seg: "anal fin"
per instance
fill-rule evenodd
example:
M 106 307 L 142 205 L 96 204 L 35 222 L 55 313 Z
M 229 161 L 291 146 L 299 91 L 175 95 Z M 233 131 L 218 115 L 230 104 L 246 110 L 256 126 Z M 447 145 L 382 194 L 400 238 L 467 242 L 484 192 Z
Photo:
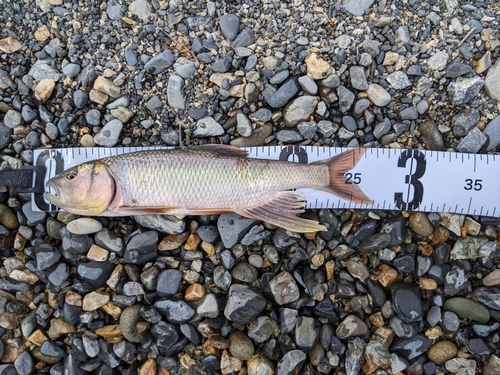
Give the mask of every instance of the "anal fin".
M 304 212 L 305 201 L 304 197 L 300 192 L 294 191 L 282 191 L 276 193 L 269 201 L 262 205 L 255 207 L 235 210 L 236 213 L 246 217 L 264 221 L 291 231 L 302 233 L 321 231 L 326 230 L 324 226 L 315 221 L 298 217 L 297 215 Z

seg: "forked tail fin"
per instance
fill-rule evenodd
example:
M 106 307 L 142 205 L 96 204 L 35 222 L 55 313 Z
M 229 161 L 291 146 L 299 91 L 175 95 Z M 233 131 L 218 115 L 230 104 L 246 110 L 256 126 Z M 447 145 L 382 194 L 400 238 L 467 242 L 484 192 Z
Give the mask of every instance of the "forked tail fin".
M 347 172 L 355 167 L 366 151 L 366 148 L 352 148 L 323 162 L 328 165 L 330 174 L 330 184 L 326 190 L 346 200 L 352 201 L 353 203 L 367 205 L 374 202 L 364 194 L 357 184 L 357 179 L 355 175 L 350 178 L 346 177 L 346 172 Z

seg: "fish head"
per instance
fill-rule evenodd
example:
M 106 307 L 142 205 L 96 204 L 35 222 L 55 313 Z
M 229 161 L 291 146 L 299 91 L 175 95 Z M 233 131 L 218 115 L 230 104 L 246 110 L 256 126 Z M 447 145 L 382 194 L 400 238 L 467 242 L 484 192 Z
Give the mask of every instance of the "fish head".
M 71 168 L 63 172 L 47 181 L 46 185 L 54 190 L 54 194 L 48 193 L 44 194 L 44 198 L 65 211 L 72 213 L 81 215 L 96 216 L 104 212 L 114 199 L 115 191 L 115 182 L 107 164 L 100 162 L 87 162 Z

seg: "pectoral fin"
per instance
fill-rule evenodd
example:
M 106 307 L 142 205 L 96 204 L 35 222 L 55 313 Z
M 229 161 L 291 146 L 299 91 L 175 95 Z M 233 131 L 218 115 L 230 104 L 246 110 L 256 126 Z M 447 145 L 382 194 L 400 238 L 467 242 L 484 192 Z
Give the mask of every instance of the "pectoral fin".
M 301 193 L 294 191 L 284 191 L 276 193 L 268 202 L 260 206 L 236 210 L 235 212 L 246 217 L 264 221 L 291 231 L 302 233 L 321 231 L 326 230 L 324 226 L 315 221 L 301 218 L 296 215 L 304 212 L 305 201 L 304 197 Z

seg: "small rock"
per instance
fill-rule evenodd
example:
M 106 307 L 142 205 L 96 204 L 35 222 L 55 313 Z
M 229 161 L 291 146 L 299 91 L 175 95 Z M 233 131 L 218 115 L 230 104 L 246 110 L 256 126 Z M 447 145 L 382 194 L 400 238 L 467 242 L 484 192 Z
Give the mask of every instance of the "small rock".
M 490 315 L 489 311 L 484 305 L 480 303 L 466 298 L 458 297 L 447 299 L 443 307 L 444 310 L 451 311 L 457 314 L 461 318 L 474 320 L 480 323 L 486 323 L 489 321 Z
M 369 100 L 374 104 L 380 107 L 383 107 L 389 104 L 392 99 L 391 95 L 381 86 L 377 84 L 370 84 L 367 91 L 366 92 Z
M 476 98 L 486 82 L 478 76 L 470 78 L 458 78 L 456 82 L 450 83 L 448 87 L 448 92 L 450 96 L 451 104 L 457 106 L 467 103 Z
M 368 328 L 364 322 L 357 316 L 353 314 L 350 314 L 340 323 L 336 331 L 336 334 L 339 339 L 343 340 L 347 339 L 351 337 L 364 336 L 368 333 Z
M 247 324 L 260 314 L 265 307 L 266 301 L 264 297 L 248 286 L 241 284 L 232 284 L 228 293 L 228 298 L 226 306 L 224 310 L 224 314 L 226 318 L 240 324 Z
M 294 127 L 300 123 L 304 121 L 308 121 L 311 116 L 313 115 L 319 100 L 317 97 L 305 95 L 297 98 L 292 101 L 284 108 L 283 113 L 283 120 L 287 127 Z
M 165 51 L 157 55 L 152 58 L 144 65 L 144 69 L 148 72 L 155 75 L 172 66 L 174 62 L 174 58 L 173 54 L 169 50 L 165 50 Z
M 484 82 L 484 87 L 486 92 L 491 98 L 495 100 L 500 101 L 500 60 L 497 59 L 496 63 L 490 68 Z
M 104 126 L 99 133 L 94 136 L 95 143 L 101 146 L 107 147 L 111 147 L 115 145 L 118 141 L 121 132 L 123 127 L 123 123 L 117 119 L 113 119 Z
M 71 221 L 67 226 L 67 228 L 70 233 L 77 234 L 89 234 L 99 232 L 102 228 L 102 224 L 98 221 L 94 219 L 90 218 L 82 218 Z
M 429 348 L 428 355 L 429 359 L 437 364 L 437 365 L 441 365 L 447 361 L 451 359 L 456 357 L 458 353 L 458 350 L 456 346 L 453 342 L 446 340 L 437 343 L 433 345 Z
M 232 356 L 244 361 L 248 360 L 253 357 L 254 351 L 254 346 L 251 340 L 243 332 L 239 331 L 234 331 L 229 337 L 230 343 L 229 350 Z
M 208 137 L 219 136 L 224 134 L 224 128 L 216 121 L 212 117 L 208 116 L 197 121 L 193 134 L 194 137 Z
M 438 51 L 428 59 L 427 60 L 427 64 L 430 70 L 435 70 L 439 71 L 445 69 L 447 65 L 447 63 L 449 56 L 446 52 L 442 51 Z
M 323 79 L 330 75 L 332 69 L 329 63 L 321 58 L 318 58 L 316 53 L 313 53 L 305 59 L 307 69 L 307 73 L 313 80 Z M 373 1 L 369 0 L 367 1 Z
M 55 87 L 55 81 L 52 79 L 42 79 L 37 85 L 35 89 L 35 97 L 42 102 L 44 102 L 48 100 L 52 94 L 53 90 Z

